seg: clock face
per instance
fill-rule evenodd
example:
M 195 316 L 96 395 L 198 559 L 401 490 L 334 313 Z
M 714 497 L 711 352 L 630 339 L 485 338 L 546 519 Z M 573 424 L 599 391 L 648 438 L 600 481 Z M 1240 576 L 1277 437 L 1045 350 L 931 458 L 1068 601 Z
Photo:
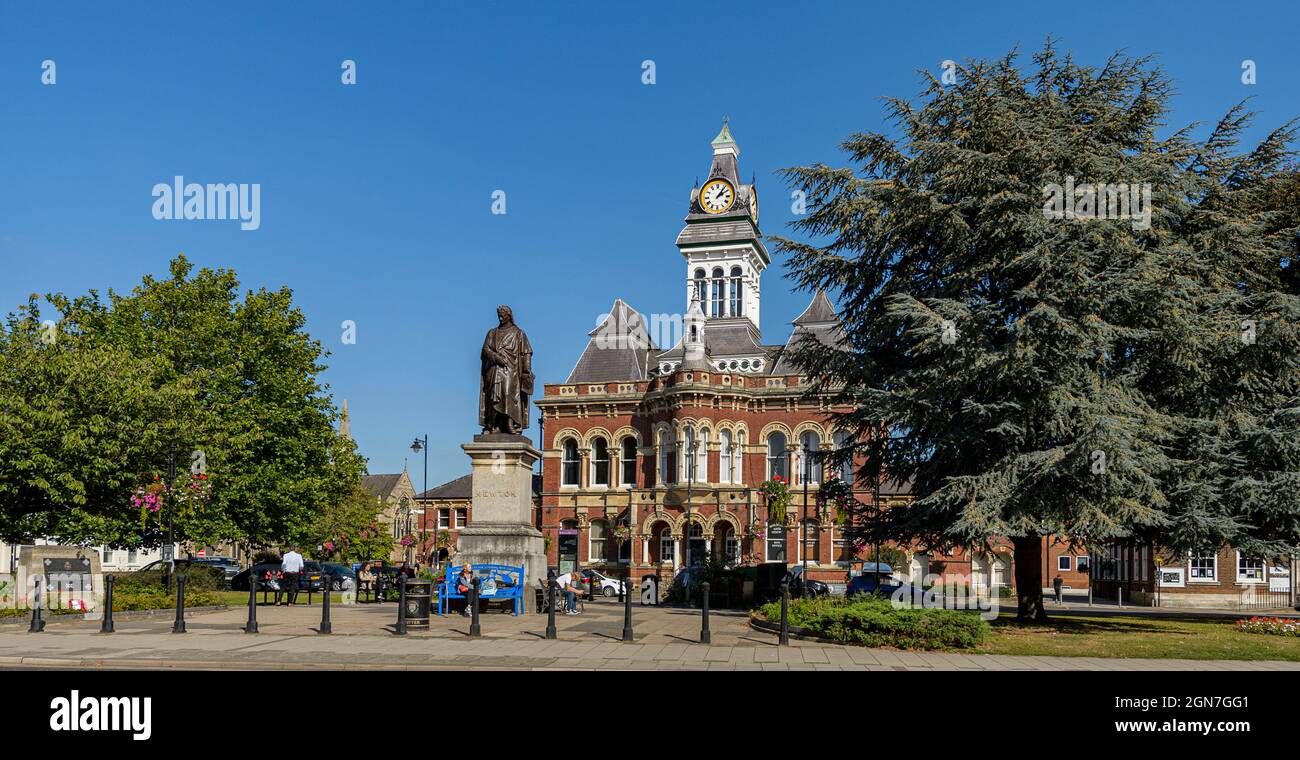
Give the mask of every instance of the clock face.
M 708 213 L 716 214 L 724 212 L 731 207 L 735 199 L 735 191 L 731 184 L 725 179 L 714 179 L 707 182 L 701 190 L 699 198 L 702 209 Z

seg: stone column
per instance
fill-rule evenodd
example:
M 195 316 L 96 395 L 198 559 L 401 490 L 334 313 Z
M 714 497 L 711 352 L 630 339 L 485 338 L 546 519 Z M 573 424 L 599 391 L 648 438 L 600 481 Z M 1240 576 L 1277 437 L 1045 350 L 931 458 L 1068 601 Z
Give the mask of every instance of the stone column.
M 532 470 L 542 454 L 523 436 L 496 433 L 476 435 L 472 443 L 462 444 L 462 448 L 471 459 L 473 523 L 459 530 L 456 559 L 460 565 L 467 561 L 474 564 L 493 563 L 524 567 L 525 582 L 531 587 L 546 576 L 547 563 L 542 534 L 532 525 Z

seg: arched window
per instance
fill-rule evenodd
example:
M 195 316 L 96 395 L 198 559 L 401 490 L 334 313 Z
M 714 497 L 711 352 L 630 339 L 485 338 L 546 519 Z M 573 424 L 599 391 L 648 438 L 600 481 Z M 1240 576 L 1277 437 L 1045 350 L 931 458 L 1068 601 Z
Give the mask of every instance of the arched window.
M 801 466 L 800 475 L 804 482 L 811 484 L 818 484 L 821 479 L 821 466 L 819 457 L 820 447 L 820 438 L 818 433 L 810 430 L 803 433 L 800 437 L 801 450 L 800 455 Z
M 740 563 L 740 543 L 734 527 L 727 523 L 719 531 L 721 535 L 720 545 L 723 555 L 723 562 L 727 565 L 735 565 Z
M 579 472 L 580 464 L 577 441 L 570 438 L 565 440 L 563 447 L 562 472 L 562 485 L 579 486 Z
M 767 478 L 771 480 L 778 476 L 788 481 L 788 475 L 786 467 L 786 452 L 787 440 L 785 434 L 779 431 L 775 431 L 768 435 L 767 470 Z
M 741 293 L 742 271 L 739 266 L 732 266 L 730 274 L 730 292 L 729 313 L 733 316 L 739 316 L 743 314 L 743 299 Z
M 709 429 L 700 429 L 696 449 L 696 478 L 697 482 L 709 482 L 709 476 L 707 466 L 708 461 Z
M 685 429 L 683 445 L 681 452 L 682 462 L 682 467 L 681 471 L 686 481 L 693 481 L 698 479 L 698 470 L 693 456 L 698 445 L 694 425 L 688 425 Z
M 662 563 L 673 563 L 674 559 L 674 542 L 672 538 L 670 527 L 663 527 L 659 534 L 659 561 Z
M 733 466 L 732 459 L 733 455 L 732 440 L 732 431 L 723 429 L 720 433 L 720 455 L 719 459 L 720 463 L 719 482 L 724 483 L 732 483 L 732 478 Z
M 736 452 L 734 460 L 732 483 L 740 484 L 744 482 L 743 475 L 744 451 L 745 453 L 745 435 L 744 431 L 738 431 L 736 435 Z
M 837 468 L 840 478 L 849 485 L 854 485 L 854 469 L 850 449 L 852 445 L 852 437 L 846 431 L 836 431 L 832 437 L 836 452 L 847 457 Z
M 818 521 L 814 520 L 808 520 L 803 526 L 803 555 L 811 563 L 820 563 L 820 552 L 819 547 L 820 525 Z
M 632 436 L 627 436 L 622 440 L 621 453 L 621 485 L 636 486 L 637 452 L 636 439 Z
M 659 438 L 659 479 L 661 484 L 675 482 L 675 457 L 674 447 L 668 431 L 661 431 Z
M 596 437 L 592 443 L 591 481 L 592 485 L 608 486 L 610 482 L 610 454 L 606 440 L 602 437 Z
M 720 267 L 713 270 L 711 316 L 716 317 L 723 316 L 725 296 L 724 297 L 725 283 L 723 270 Z
M 708 302 L 708 298 L 706 276 L 705 269 L 695 269 L 693 285 L 694 289 L 694 299 L 699 301 L 701 306 L 701 310 L 704 311 Z
M 589 526 L 589 562 L 602 562 L 608 559 L 608 547 L 609 527 L 607 521 L 603 519 L 592 520 Z

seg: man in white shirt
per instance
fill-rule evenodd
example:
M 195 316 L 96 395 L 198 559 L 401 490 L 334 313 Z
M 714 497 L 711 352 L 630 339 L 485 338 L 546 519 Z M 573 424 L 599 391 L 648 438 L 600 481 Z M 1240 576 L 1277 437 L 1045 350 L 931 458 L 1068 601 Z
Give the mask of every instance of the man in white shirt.
M 288 603 L 291 607 L 295 604 L 298 591 L 300 574 L 304 565 L 303 557 L 291 546 L 282 557 L 281 570 L 283 574 L 282 589 L 288 593 Z M 280 591 L 277 591 L 276 605 L 280 606 Z
M 570 572 L 561 575 L 555 580 L 560 591 L 564 592 L 568 609 L 564 613 L 568 615 L 574 615 L 579 614 L 577 608 L 576 599 L 577 595 L 582 593 L 581 582 L 579 579 L 579 573 L 576 569 Z

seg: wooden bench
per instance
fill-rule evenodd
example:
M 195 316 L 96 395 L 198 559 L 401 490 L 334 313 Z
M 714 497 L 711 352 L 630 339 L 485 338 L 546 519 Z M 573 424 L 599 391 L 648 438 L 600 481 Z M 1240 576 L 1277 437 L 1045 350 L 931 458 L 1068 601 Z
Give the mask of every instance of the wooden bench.
M 514 615 L 522 615 L 525 584 L 523 567 L 494 564 L 480 564 L 473 567 L 474 576 L 480 580 L 480 590 L 479 599 L 483 601 L 509 601 Z M 437 585 L 438 603 L 438 616 L 445 615 L 449 607 L 448 602 L 453 599 L 466 599 L 467 595 L 459 592 L 455 581 L 461 570 L 461 566 L 448 566 L 443 581 Z

